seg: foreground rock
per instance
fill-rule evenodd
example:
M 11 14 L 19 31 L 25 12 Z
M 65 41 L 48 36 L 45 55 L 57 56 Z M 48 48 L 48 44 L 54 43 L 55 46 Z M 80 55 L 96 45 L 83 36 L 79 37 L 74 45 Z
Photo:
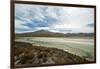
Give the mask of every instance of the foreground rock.
M 67 52 L 60 49 L 55 48 L 51 48 L 40 46 L 33 46 L 32 44 L 23 42 L 16 42 L 15 45 L 15 50 L 14 54 L 15 58 L 14 56 L 15 62 L 16 67 L 18 65 L 35 65 L 36 64 L 40 65 L 43 64 L 41 65 L 46 64 L 69 64 L 72 63 L 70 64 L 75 63 L 83 63 L 90 62 L 85 59 L 80 57 Z

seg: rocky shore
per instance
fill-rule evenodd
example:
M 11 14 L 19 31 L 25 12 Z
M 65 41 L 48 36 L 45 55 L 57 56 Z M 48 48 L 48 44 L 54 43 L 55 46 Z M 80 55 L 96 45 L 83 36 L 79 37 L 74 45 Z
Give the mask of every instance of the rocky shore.
M 63 50 L 62 49 L 52 48 L 40 46 L 35 46 L 29 43 L 23 42 L 15 42 L 15 49 L 14 56 L 15 62 L 14 62 L 16 66 L 19 65 L 26 65 L 24 66 L 29 65 L 33 65 L 38 64 L 39 65 L 54 64 L 63 64 L 78 63 L 84 63 L 89 62 L 89 61 L 85 59 L 70 53 Z

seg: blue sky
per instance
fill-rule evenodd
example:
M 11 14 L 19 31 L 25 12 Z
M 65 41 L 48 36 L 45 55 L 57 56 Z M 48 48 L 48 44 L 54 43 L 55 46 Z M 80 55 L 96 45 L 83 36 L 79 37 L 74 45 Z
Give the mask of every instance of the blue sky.
M 54 6 L 50 6 L 36 5 L 20 4 L 15 4 L 15 33 L 33 32 L 39 30 L 47 30 L 53 32 L 68 33 L 80 33 L 78 32 L 89 33 L 94 32 L 94 9 L 92 8 L 84 8 L 70 7 L 66 7 Z

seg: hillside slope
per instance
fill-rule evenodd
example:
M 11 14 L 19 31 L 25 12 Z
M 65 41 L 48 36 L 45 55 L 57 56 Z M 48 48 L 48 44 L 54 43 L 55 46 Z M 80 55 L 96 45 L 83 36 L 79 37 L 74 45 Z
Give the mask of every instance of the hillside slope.
M 37 65 L 50 64 L 63 64 L 78 63 L 84 63 L 89 62 L 89 61 L 85 59 L 78 56 L 72 54 L 68 52 L 61 50 L 63 49 L 52 48 L 40 46 L 34 46 L 29 43 L 21 42 L 15 42 L 16 46 L 15 44 L 15 53 L 14 54 L 15 58 L 14 56 L 15 60 L 15 66 L 19 66 L 24 65 L 22 66 L 31 65 L 39 64 Z

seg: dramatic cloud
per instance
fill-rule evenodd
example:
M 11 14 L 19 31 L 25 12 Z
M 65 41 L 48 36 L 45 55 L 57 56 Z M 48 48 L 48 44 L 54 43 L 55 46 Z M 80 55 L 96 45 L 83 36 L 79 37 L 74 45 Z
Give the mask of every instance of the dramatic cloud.
M 15 7 L 15 32 L 17 33 L 30 32 L 39 30 L 43 29 L 44 30 L 48 30 L 53 32 L 57 32 L 68 33 L 68 32 L 73 33 L 85 32 L 86 33 L 94 32 L 93 26 L 94 24 L 94 9 L 92 8 L 84 8 L 68 7 L 52 6 L 35 5 L 21 4 L 16 4 Z

